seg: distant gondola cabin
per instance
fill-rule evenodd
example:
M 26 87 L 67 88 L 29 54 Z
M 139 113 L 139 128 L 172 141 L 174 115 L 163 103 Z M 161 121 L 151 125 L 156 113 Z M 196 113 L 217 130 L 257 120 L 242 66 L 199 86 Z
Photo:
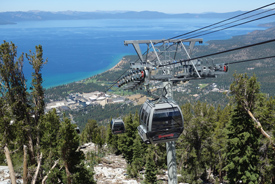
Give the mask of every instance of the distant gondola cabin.
M 120 119 L 112 119 L 111 124 L 110 122 L 110 127 L 113 134 L 121 134 L 125 132 L 125 126 L 123 120 L 119 118 Z
M 140 124 L 138 127 L 138 132 L 140 136 L 145 143 L 159 143 L 177 140 L 183 130 L 183 116 L 181 110 L 177 104 L 173 101 L 157 103 L 156 104 L 148 100 L 141 106 L 139 114 Z

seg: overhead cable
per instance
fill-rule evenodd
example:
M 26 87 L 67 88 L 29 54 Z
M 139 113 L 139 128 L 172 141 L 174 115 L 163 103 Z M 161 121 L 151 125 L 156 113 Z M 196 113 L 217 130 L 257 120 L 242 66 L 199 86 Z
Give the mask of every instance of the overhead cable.
M 266 56 L 268 57 L 257 58 L 245 60 L 237 61 L 229 63 L 227 63 L 228 65 L 231 64 L 229 65 L 241 63 L 254 61 L 258 60 L 262 60 L 267 59 L 275 58 L 275 56 Z
M 274 16 L 275 14 L 275 13 L 268 15 L 261 17 L 260 17 L 256 19 L 251 20 L 241 23 L 237 24 L 227 27 L 221 29 L 206 33 L 194 36 L 187 38 L 185 38 L 186 40 L 201 36 L 208 35 L 206 34 L 211 34 L 216 32 L 224 30 L 238 26 L 249 23 L 255 21 L 266 18 L 272 16 Z M 163 51 L 159 54 L 161 55 L 172 46 L 171 44 L 170 46 L 165 49 L 165 51 Z M 157 60 L 155 59 L 157 58 L 153 59 L 153 61 Z M 168 38 L 167 40 L 169 40 Z
M 233 23 L 238 22 L 242 20 L 249 19 L 247 18 L 255 17 L 255 16 L 263 14 L 268 12 L 271 11 L 275 10 L 275 8 L 271 9 L 269 9 L 265 11 L 252 15 L 246 17 L 233 21 L 232 21 L 228 23 L 223 24 L 218 26 L 216 26 L 210 29 L 200 31 L 194 35 L 190 35 L 193 37 L 197 37 L 202 35 L 198 35 L 196 34 L 201 34 L 201 33 L 213 30 L 220 27 L 228 25 Z
M 177 62 L 161 65 L 158 67 L 169 66 L 167 65 L 172 65 L 180 63 L 187 61 L 189 61 L 203 58 L 217 55 L 225 53 L 234 51 L 243 49 L 256 46 L 265 44 L 273 42 L 275 42 L 275 39 L 273 39 L 265 41 L 252 44 L 240 47 L 239 47 L 232 49 L 227 50 L 215 53 L 210 54 L 197 57 L 191 59 L 181 60 Z
M 193 33 L 194 33 L 201 30 L 212 27 L 213 26 L 217 25 L 222 23 L 239 17 L 253 12 L 267 7 L 271 6 L 275 4 L 275 2 L 271 3 L 266 5 L 252 10 L 238 15 L 232 17 L 218 22 L 201 28 L 176 36 L 172 37 L 168 39 L 166 39 L 167 41 Z M 206 34 L 209 34 L 223 30 L 231 28 L 236 26 L 241 25 L 254 21 L 269 17 L 269 16 L 273 16 L 275 14 L 271 14 L 271 15 L 266 16 L 258 18 L 258 19 L 251 20 L 243 23 L 231 26 L 230 27 L 224 28 L 220 30 L 213 31 Z M 115 83 L 112 84 L 105 92 L 105 93 L 113 87 L 119 80 L 128 70 L 129 68 L 123 72 L 117 79 Z M 216 53 L 204 56 L 204 57 L 208 57 L 212 55 L 215 55 L 223 53 L 221 51 L 220 53 Z M 143 55 L 148 52 L 149 52 L 150 49 L 149 49 L 142 54 Z M 227 51 L 227 52 L 234 51 L 232 50 L 233 49 Z M 170 45 L 166 50 L 171 47 Z M 134 62 L 136 62 L 140 59 L 138 59 Z M 241 47 L 238 49 L 242 49 Z M 165 66 L 167 65 L 163 65 L 161 66 Z M 245 19 L 243 18 L 244 19 L 239 19 L 241 20 Z M 199 57 L 202 58 L 203 56 Z M 197 59 L 195 58 L 194 58 L 192 59 Z M 225 51 L 223 51 L 224 52 L 225 54 Z M 231 23 L 233 23 L 232 21 Z M 226 25 L 228 25 L 227 23 Z M 206 35 L 205 33 L 204 35 Z M 201 34 L 200 36 L 202 36 Z M 246 46 L 245 48 L 247 48 Z M 186 61 L 188 61 L 187 59 Z
M 202 36 L 209 34 L 210 34 L 220 31 L 231 28 L 245 24 L 255 21 L 266 18 L 272 16 L 274 16 L 275 14 L 275 13 L 268 15 L 258 18 L 251 20 L 241 23 L 237 24 L 227 27 L 223 28 L 218 30 L 212 31 L 211 32 L 198 35 L 191 37 L 186 38 L 184 39 L 189 39 L 197 37 Z
M 204 27 L 197 29 L 193 31 L 188 32 L 177 36 L 175 36 L 171 38 L 170 38 L 166 40 L 174 39 L 180 37 L 196 32 L 204 29 L 207 28 L 214 26 L 227 21 L 233 19 L 247 14 L 261 9 L 265 8 L 269 6 L 271 6 L 275 4 L 275 2 L 274 1 L 273 3 L 260 7 L 244 13 L 240 14 L 224 20 L 218 22 Z
M 127 72 L 129 68 L 123 72 L 112 85 L 108 88 L 106 88 L 108 89 L 103 92 L 105 93 L 111 89 L 116 83 L 117 85 L 117 83 L 122 76 Z

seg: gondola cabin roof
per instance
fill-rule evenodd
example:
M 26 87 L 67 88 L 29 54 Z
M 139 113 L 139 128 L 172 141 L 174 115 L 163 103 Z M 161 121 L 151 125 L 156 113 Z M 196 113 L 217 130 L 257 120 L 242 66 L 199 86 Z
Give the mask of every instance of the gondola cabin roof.
M 120 118 L 116 119 L 112 119 L 112 121 L 110 123 L 110 127 L 113 134 L 121 134 L 125 132 L 125 125 L 122 119 Z
M 159 143 L 163 142 L 174 141 L 178 139 L 183 130 L 183 116 L 180 108 L 174 101 L 170 101 L 158 103 L 155 103 L 152 101 L 147 100 L 141 107 L 139 114 L 140 120 L 140 125 L 138 126 L 138 130 L 139 134 L 145 143 Z

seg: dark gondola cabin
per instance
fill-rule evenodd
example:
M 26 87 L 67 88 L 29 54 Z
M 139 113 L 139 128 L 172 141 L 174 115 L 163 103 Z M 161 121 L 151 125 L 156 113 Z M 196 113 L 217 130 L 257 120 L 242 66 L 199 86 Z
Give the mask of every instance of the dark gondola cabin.
M 125 132 L 125 126 L 123 120 L 119 118 L 120 119 L 112 119 L 111 124 L 110 122 L 110 127 L 112 131 L 113 134 L 121 134 Z
M 183 130 L 183 118 L 182 113 L 178 105 L 173 101 L 163 102 L 154 104 L 152 101 L 147 100 L 141 107 L 139 114 L 140 121 L 140 125 L 138 127 L 138 132 L 140 136 L 145 143 L 159 143 L 163 142 L 174 141 L 178 139 Z
M 79 133 L 80 135 L 80 130 L 78 126 L 75 128 L 75 129 L 78 135 Z

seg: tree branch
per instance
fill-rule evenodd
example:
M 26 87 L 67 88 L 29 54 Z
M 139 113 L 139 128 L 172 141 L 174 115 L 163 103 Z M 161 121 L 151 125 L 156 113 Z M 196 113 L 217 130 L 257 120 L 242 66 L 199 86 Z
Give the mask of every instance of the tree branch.
M 47 181 L 48 176 L 54 168 L 55 168 L 59 161 L 59 160 L 60 159 L 56 160 L 54 164 L 49 171 L 47 175 L 43 178 L 42 183 L 43 184 L 45 184 L 46 179 Z
M 262 126 L 261 124 L 254 116 L 251 112 L 251 111 L 245 108 L 245 109 L 249 115 L 256 124 L 255 127 L 262 133 L 263 137 L 264 135 L 270 142 L 273 150 L 275 151 L 275 145 L 273 141 L 271 136 L 266 132 L 265 131 Z

